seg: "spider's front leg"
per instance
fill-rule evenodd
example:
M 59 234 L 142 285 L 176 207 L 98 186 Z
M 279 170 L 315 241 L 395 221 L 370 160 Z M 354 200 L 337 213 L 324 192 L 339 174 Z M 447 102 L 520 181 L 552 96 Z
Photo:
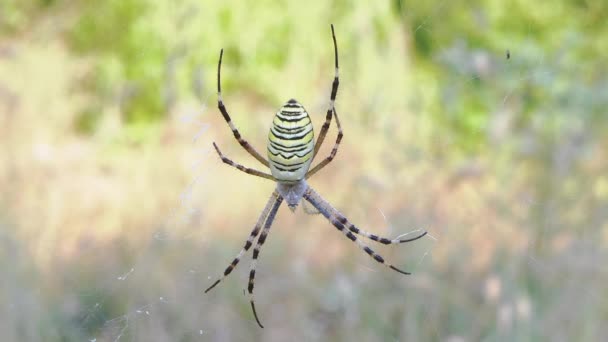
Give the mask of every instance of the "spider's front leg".
M 337 138 L 330 154 L 330 155 L 309 171 L 308 171 L 306 175 L 306 179 L 310 178 L 313 175 L 324 167 L 332 161 L 337 153 L 340 143 L 343 137 L 343 133 L 340 122 L 338 117 L 337 112 L 334 107 L 334 111 L 338 132 Z
M 334 47 L 335 71 L 334 79 L 333 79 L 331 92 L 330 95 L 330 100 L 329 107 L 326 114 L 326 119 L 322 127 L 314 149 L 313 159 L 315 158 L 325 138 L 329 128 L 332 118 L 332 116 L 335 112 L 335 102 L 339 85 L 339 73 L 338 54 L 337 43 L 335 35 L 333 23 L 331 26 L 332 36 Z
M 218 65 L 217 76 L 218 108 L 227 123 L 232 131 L 235 138 L 242 147 L 251 155 L 260 162 L 267 167 L 269 167 L 269 162 L 258 153 L 256 149 L 252 146 L 243 138 L 238 130 L 233 123 L 229 114 L 223 102 L 221 91 L 221 68 L 223 53 L 223 49 L 221 49 Z

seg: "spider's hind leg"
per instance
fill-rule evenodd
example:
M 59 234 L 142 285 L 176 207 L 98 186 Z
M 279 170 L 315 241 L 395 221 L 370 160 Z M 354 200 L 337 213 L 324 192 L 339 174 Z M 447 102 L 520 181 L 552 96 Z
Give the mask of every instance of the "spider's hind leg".
M 362 234 L 362 231 L 358 230 L 356 232 L 351 229 L 351 227 L 356 229 L 347 219 L 334 208 L 317 193 L 313 189 L 309 187 L 303 197 L 307 200 L 321 213 L 341 232 L 372 258 L 379 263 L 397 272 L 408 275 L 411 273 L 399 269 L 391 264 L 386 262 L 383 257 L 374 251 L 357 237 L 354 233 Z M 393 241 L 398 241 L 394 243 L 400 243 L 400 240 L 390 240 L 386 239 L 390 244 Z M 425 235 L 426 233 L 407 241 L 412 241 Z M 382 242 L 380 238 L 372 234 L 366 233 L 367 234 L 375 236 L 378 240 L 375 241 Z
M 411 242 L 419 239 L 427 235 L 428 231 L 423 231 L 419 234 L 411 238 L 399 238 L 391 239 L 379 236 L 365 231 L 358 228 L 347 220 L 344 216 L 337 212 L 336 218 L 340 223 L 347 227 L 349 231 L 359 235 L 364 236 L 369 239 L 386 245 L 391 244 L 397 244 Z M 405 234 L 409 235 L 410 233 Z
M 225 270 L 222 276 L 218 279 L 209 287 L 204 291 L 207 293 L 222 281 L 225 277 L 229 275 L 239 262 L 241 258 L 249 249 L 252 245 L 254 240 L 258 235 L 261 229 L 264 222 L 268 216 L 273 204 L 274 204 L 279 196 L 275 190 L 271 196 L 260 216 L 256 224 L 250 234 L 244 246 L 241 250 Z
M 274 202 L 272 208 L 269 213 L 261 233 L 254 248 L 248 285 L 248 292 L 250 297 L 250 301 L 253 313 L 257 323 L 262 328 L 264 328 L 259 319 L 255 308 L 255 304 L 253 292 L 255 281 L 256 266 L 259 255 L 261 248 L 265 241 L 267 237 L 277 212 L 283 200 L 282 196 L 278 196 Z
M 304 212 L 308 215 L 316 215 L 320 214 L 320 211 L 319 211 L 307 201 L 302 201 L 302 207 Z

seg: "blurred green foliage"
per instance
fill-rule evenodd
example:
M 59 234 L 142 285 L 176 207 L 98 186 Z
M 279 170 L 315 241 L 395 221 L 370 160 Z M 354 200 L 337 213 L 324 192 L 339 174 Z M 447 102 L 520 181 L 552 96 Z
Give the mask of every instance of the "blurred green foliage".
M 345 35 L 356 27 L 356 19 L 362 11 L 369 11 L 372 25 L 367 32 L 382 50 L 394 30 L 404 30 L 412 35 L 412 53 L 416 56 L 413 68 L 419 78 L 434 83 L 435 94 L 427 94 L 428 102 L 423 104 L 424 115 L 430 115 L 436 135 L 444 137 L 436 149 L 441 150 L 445 141 L 472 153 L 487 145 L 489 128 L 495 117 L 496 103 L 507 100 L 518 105 L 522 112 L 514 120 L 518 131 L 546 137 L 568 134 L 560 123 L 578 113 L 583 127 L 601 115 L 605 84 L 596 77 L 606 71 L 601 57 L 606 55 L 608 27 L 600 18 L 608 12 L 608 5 L 601 1 L 562 1 L 558 4 L 517 1 L 476 1 L 465 7 L 460 1 L 416 2 L 392 0 L 390 6 L 359 4 L 341 0 L 331 4 L 313 4 L 302 10 L 288 2 L 269 2 L 265 5 L 251 2 L 111 0 L 111 1 L 77 1 L 80 15 L 70 31 L 69 38 L 74 49 L 82 54 L 95 56 L 96 67 L 87 84 L 94 97 L 90 106 L 83 111 L 79 127 L 90 132 L 106 106 L 118 105 L 126 123 L 162 119 L 180 97 L 202 97 L 203 84 L 213 84 L 214 67 L 207 67 L 201 77 L 201 65 L 212 66 L 221 47 L 225 48 L 225 71 L 239 70 L 224 79 L 226 89 L 256 94 L 265 102 L 276 103 L 276 83 L 287 64 L 310 64 L 308 51 L 313 49 L 329 56 L 327 41 L 311 37 L 322 37 L 330 21 L 338 26 L 342 51 L 354 51 L 357 37 Z M 35 7 L 50 4 L 46 1 L 9 6 L 9 17 L 17 17 Z M 505 52 L 509 48 L 513 57 L 506 62 Z M 248 28 L 255 17 L 255 31 Z M 560 98 L 575 99 L 563 104 Z M 595 102 L 583 100 L 589 98 L 601 99 Z
M 36 19 L 37 16 L 40 15 L 40 11 L 48 8 L 56 2 L 56 0 L 5 0 L 0 3 L 0 38 L 4 34 L 14 33 L 22 30 L 26 30 Z
M 608 34 L 608 25 L 597 18 L 608 15 L 608 3 L 600 1 L 561 1 L 557 3 L 533 3 L 522 1 L 479 1 L 467 2 L 466 11 L 463 2 L 431 2 L 424 5 L 395 1 L 397 10 L 408 25 L 407 29 L 414 34 L 415 51 L 424 65 L 420 72 L 430 72 L 440 85 L 437 101 L 439 106 L 430 111 L 439 134 L 446 135 L 463 148 L 474 151 L 488 143 L 488 129 L 496 115 L 497 103 L 509 101 L 517 104 L 519 113 L 515 119 L 514 134 L 531 133 L 539 137 L 559 137 L 568 133 L 562 123 L 582 120 L 583 126 L 599 124 L 597 132 L 605 128 L 606 121 L 597 115 L 602 112 L 601 103 L 606 103 L 605 78 L 606 68 L 601 58 L 608 52 L 607 41 L 601 38 Z M 439 11 L 450 14 L 442 17 L 442 26 L 432 19 Z M 505 63 L 506 53 L 510 48 L 512 57 Z M 594 13 L 592 18 L 587 17 L 590 10 Z

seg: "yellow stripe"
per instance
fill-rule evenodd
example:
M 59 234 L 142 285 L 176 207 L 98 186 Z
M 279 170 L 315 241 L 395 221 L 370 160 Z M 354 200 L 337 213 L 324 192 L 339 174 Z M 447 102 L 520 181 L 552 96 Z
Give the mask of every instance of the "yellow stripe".
M 298 128 L 311 124 L 311 121 L 308 115 L 302 116 L 304 117 L 299 117 L 289 118 L 293 120 L 297 119 L 297 121 L 287 121 L 282 119 L 277 115 L 275 115 L 275 117 L 273 121 L 273 125 L 288 129 Z

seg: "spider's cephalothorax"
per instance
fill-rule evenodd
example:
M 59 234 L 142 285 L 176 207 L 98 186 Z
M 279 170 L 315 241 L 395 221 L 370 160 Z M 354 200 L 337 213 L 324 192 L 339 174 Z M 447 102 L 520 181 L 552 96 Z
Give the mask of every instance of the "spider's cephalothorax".
M 253 296 L 256 263 L 262 246 L 266 239 L 279 207 L 284 199 L 292 211 L 305 198 L 316 210 L 330 221 L 333 226 L 377 262 L 395 271 L 405 274 L 409 274 L 388 263 L 357 236 L 361 236 L 382 244 L 393 244 L 404 243 L 416 240 L 427 234 L 425 230 L 413 238 L 401 238 L 389 239 L 361 230 L 348 221 L 346 217 L 334 208 L 307 184 L 306 180 L 333 160 L 340 144 L 343 134 L 337 112 L 334 105 L 339 84 L 338 71 L 338 54 L 333 25 L 331 27 L 334 46 L 335 74 L 332 84 L 329 106 L 323 126 L 315 144 L 312 122 L 306 110 L 294 99 L 289 100 L 276 114 L 269 134 L 268 149 L 268 160 L 263 157 L 245 140 L 232 122 L 221 96 L 220 74 L 223 51 L 221 51 L 218 66 L 218 108 L 231 129 L 235 138 L 244 149 L 261 163 L 270 169 L 271 174 L 242 166 L 225 157 L 214 142 L 213 145 L 223 162 L 249 174 L 276 181 L 277 185 L 249 236 L 243 248 L 228 266 L 221 277 L 204 291 L 208 292 L 213 288 L 236 267 L 242 257 L 252 246 L 256 238 L 248 285 L 248 291 L 253 314 L 259 326 L 263 327 L 258 318 L 255 308 Z M 309 169 L 322 144 L 328 131 L 332 118 L 335 118 L 338 134 L 330 154 L 311 169 Z

